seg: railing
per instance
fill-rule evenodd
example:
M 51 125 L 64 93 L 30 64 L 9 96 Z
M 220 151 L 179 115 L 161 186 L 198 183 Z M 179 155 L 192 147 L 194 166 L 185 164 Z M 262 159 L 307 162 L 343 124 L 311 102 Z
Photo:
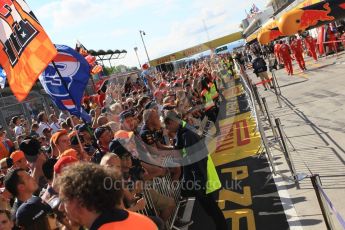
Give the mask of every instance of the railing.
M 280 118 L 274 118 L 269 109 L 266 99 L 261 97 L 257 89 L 256 85 L 252 84 L 248 75 L 242 70 L 240 75 L 245 89 L 251 102 L 253 110 L 252 113 L 252 117 L 256 119 L 258 131 L 260 132 L 262 142 L 262 146 L 267 156 L 273 175 L 280 175 L 282 179 L 296 183 L 295 184 L 297 189 L 301 189 L 299 182 L 307 177 L 310 178 L 317 197 L 318 201 L 325 223 L 328 230 L 336 230 L 341 229 L 345 230 L 345 220 L 336 209 L 332 202 L 322 187 L 320 176 L 311 172 L 310 168 L 306 165 L 310 174 L 308 175 L 304 173 L 298 173 L 293 162 L 290 151 L 290 147 L 292 147 L 293 151 L 297 151 L 285 132 L 282 124 Z M 283 154 L 286 162 L 288 166 L 291 177 L 285 175 L 276 170 L 274 159 L 270 147 L 278 143 L 281 151 Z M 282 108 L 281 98 L 281 92 L 274 70 L 272 73 L 272 80 L 275 94 L 280 108 Z M 263 129 L 262 123 L 264 119 L 267 121 L 273 135 L 273 140 L 268 140 Z M 265 186 L 273 176 L 267 180 Z M 261 114 L 263 116 L 257 116 L 257 114 Z M 256 112 L 259 108 L 260 112 Z M 335 218 L 338 222 L 334 222 Z

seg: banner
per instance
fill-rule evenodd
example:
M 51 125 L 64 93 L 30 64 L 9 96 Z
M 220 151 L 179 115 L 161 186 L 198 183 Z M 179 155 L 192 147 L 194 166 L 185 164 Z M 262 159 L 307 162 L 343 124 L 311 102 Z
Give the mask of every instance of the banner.
M 4 70 L 0 67 L 0 88 L 3 89 L 5 88 L 6 80 L 6 74 Z
M 90 76 L 90 69 L 89 65 L 83 56 L 73 49 L 64 45 L 56 45 L 59 54 L 54 58 L 54 62 L 62 77 L 61 79 L 52 63 L 47 67 L 39 78 L 41 83 L 45 90 L 51 97 L 58 108 L 62 110 L 68 110 L 72 114 L 77 116 L 90 123 L 91 118 L 84 110 L 81 106 L 81 101 Z
M 36 81 L 38 77 L 47 66 L 50 61 L 56 56 L 57 52 L 54 46 L 35 16 L 24 0 L 0 0 L 0 65 L 6 72 L 9 84 L 13 93 L 19 101 L 24 100 L 30 91 L 33 85 Z

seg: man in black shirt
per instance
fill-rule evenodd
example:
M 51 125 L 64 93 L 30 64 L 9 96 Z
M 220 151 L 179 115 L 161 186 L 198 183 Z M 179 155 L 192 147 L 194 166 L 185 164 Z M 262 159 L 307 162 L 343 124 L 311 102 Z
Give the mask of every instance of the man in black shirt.
M 208 178 L 208 151 L 203 139 L 201 139 L 199 135 L 196 134 L 194 129 L 188 125 L 185 121 L 182 121 L 174 111 L 168 111 L 165 116 L 164 122 L 168 130 L 176 133 L 175 140 L 175 148 L 181 151 L 182 158 L 181 162 L 183 169 L 183 191 L 185 196 L 194 196 L 214 222 L 217 230 L 223 230 L 228 229 L 226 225 L 226 221 L 222 212 L 219 208 L 216 202 L 211 196 L 214 191 L 210 192 L 208 191 L 207 186 L 210 178 Z M 210 181 L 211 184 L 216 181 Z
M 9 172 L 5 177 L 4 182 L 6 190 L 8 190 L 12 195 L 15 199 L 11 212 L 14 221 L 16 214 L 17 210 L 21 205 L 24 201 L 25 202 L 33 196 L 34 192 L 38 189 L 38 185 L 34 178 L 29 175 L 24 169 L 16 169 L 14 170 Z

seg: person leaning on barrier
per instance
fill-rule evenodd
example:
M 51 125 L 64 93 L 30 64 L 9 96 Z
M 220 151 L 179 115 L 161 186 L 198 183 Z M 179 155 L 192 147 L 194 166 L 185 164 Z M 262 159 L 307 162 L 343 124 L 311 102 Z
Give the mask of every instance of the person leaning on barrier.
M 175 141 L 175 148 L 181 151 L 182 160 L 181 161 L 183 169 L 183 195 L 190 197 L 194 196 L 199 202 L 208 215 L 213 219 L 217 230 L 223 230 L 227 229 L 225 219 L 222 212 L 219 208 L 216 202 L 212 197 L 212 193 L 221 188 L 221 182 L 220 182 L 214 165 L 211 158 L 208 155 L 208 151 L 203 139 L 193 131 L 195 130 L 184 121 L 182 121 L 174 111 L 168 111 L 165 115 L 164 121 L 167 129 L 173 132 L 176 132 Z
M 121 204 L 121 200 L 123 196 L 123 192 L 121 186 L 121 182 L 112 170 L 108 170 L 101 166 L 91 163 L 77 163 L 66 168 L 58 178 L 57 182 L 59 189 L 59 197 L 61 201 L 60 209 L 65 211 L 69 219 L 85 227 L 90 230 L 103 230 L 124 229 L 133 230 L 137 229 L 156 230 L 157 226 L 147 217 L 136 213 L 119 208 Z
M 132 159 L 131 154 L 118 140 L 111 141 L 110 148 L 111 152 L 119 156 L 121 160 L 121 171 L 122 177 L 124 181 L 129 186 L 126 188 L 134 187 L 130 189 L 135 193 L 141 193 L 143 188 L 140 184 L 142 185 L 144 178 L 144 174 L 147 173 L 141 165 L 141 163 L 137 161 L 134 164 Z M 166 221 L 172 215 L 174 210 L 176 206 L 173 199 L 162 195 L 150 189 L 149 191 L 153 199 L 154 204 L 160 213 L 158 213 L 162 220 Z M 136 203 L 134 206 L 138 205 L 138 201 L 143 202 L 136 199 L 133 195 L 129 190 L 129 189 L 125 189 L 124 192 L 125 205 L 128 207 Z M 135 189 L 138 184 L 139 188 Z
M 165 139 L 165 138 L 161 124 L 160 118 L 156 109 L 148 109 L 144 111 L 143 118 L 143 126 L 141 127 L 140 136 L 142 140 L 146 145 L 147 149 L 149 150 L 150 154 L 154 155 L 164 157 L 163 151 L 168 150 L 172 150 L 172 146 L 169 146 Z M 169 168 L 173 181 L 178 181 L 181 175 L 181 171 L 179 167 L 173 167 Z

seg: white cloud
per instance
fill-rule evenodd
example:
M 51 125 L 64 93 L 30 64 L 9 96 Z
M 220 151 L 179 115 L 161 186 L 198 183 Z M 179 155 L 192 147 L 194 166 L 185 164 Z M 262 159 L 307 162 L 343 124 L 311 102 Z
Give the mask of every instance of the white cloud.
M 139 36 L 138 29 L 144 28 L 149 35 L 144 37 L 151 59 L 155 58 L 187 48 L 207 41 L 208 37 L 204 28 L 203 20 L 207 26 L 210 39 L 214 39 L 240 30 L 239 25 L 241 21 L 245 16 L 245 9 L 249 10 L 252 4 L 247 1 L 229 0 L 202 0 L 187 2 L 172 0 L 161 1 L 156 0 L 55 0 L 44 5 L 34 12 L 47 28 L 49 33 L 60 39 L 59 43 L 68 41 L 70 45 L 74 43 L 78 37 L 89 49 L 109 49 L 126 49 L 128 53 L 125 59 L 114 62 L 117 65 L 121 63 L 133 66 L 138 64 L 137 58 L 133 49 L 136 45 L 139 49 L 139 56 L 142 63 L 147 59 Z M 132 14 L 132 23 L 125 21 L 116 25 L 128 14 Z M 259 7 L 264 6 L 267 0 L 256 0 L 255 2 Z M 190 14 L 180 14 L 184 9 L 184 7 L 188 7 Z M 163 26 L 169 28 L 168 30 L 160 30 Z M 91 23 L 92 27 L 85 29 Z M 133 25 L 138 25 L 133 29 Z M 125 40 L 125 44 L 121 43 Z
M 55 30 L 60 30 L 73 27 L 76 28 L 80 25 L 84 25 L 92 21 L 96 21 L 103 22 L 110 19 L 113 19 L 119 16 L 124 12 L 119 9 L 117 9 L 118 1 L 114 0 L 104 0 L 100 1 L 84 0 L 61 0 L 46 4 L 37 10 L 37 14 L 39 19 L 50 20 Z

